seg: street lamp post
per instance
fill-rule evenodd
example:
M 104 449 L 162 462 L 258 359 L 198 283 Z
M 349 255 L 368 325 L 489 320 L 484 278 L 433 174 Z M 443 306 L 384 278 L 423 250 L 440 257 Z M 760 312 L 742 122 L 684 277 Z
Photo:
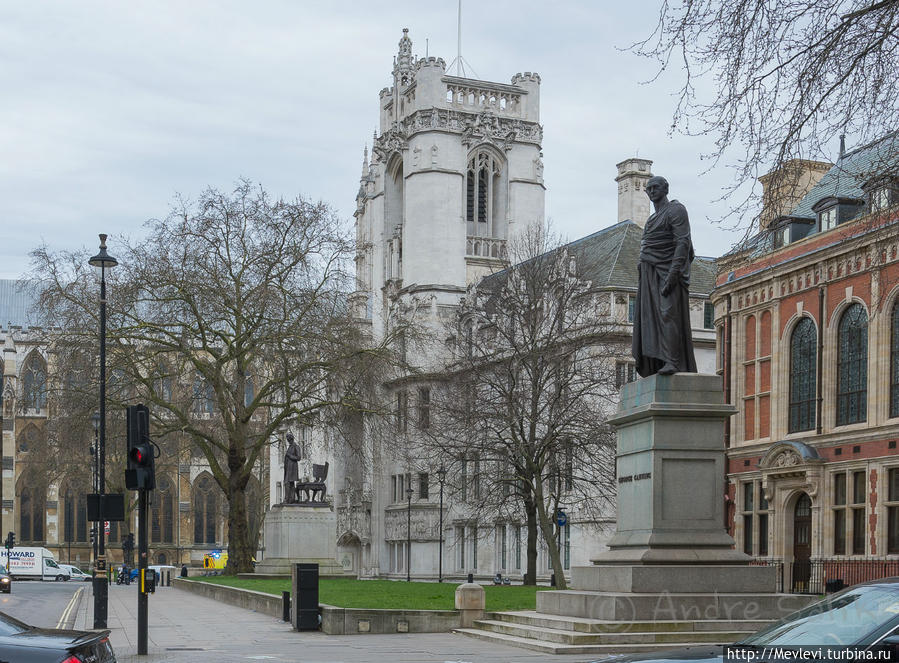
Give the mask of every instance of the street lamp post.
M 91 451 L 93 461 L 92 494 L 99 494 L 99 442 L 99 430 L 100 414 L 95 411 L 91 418 L 94 432 L 94 442 Z M 94 565 L 98 557 L 98 531 L 99 527 L 97 521 L 94 521 L 91 526 L 93 535 L 92 540 Z
M 446 475 L 446 469 L 442 464 L 436 471 L 439 484 L 439 530 L 438 567 L 438 582 L 442 582 L 443 533 L 443 506 L 444 486 Z
M 407 512 L 407 549 L 406 553 L 407 557 L 407 582 L 411 581 L 411 501 L 414 490 L 410 487 L 405 490 L 406 492 L 408 505 Z
M 94 629 L 103 629 L 107 628 L 108 600 L 108 584 L 105 553 L 105 519 L 103 509 L 105 498 L 105 450 L 106 416 L 106 291 L 105 272 L 118 264 L 117 260 L 107 253 L 106 241 L 107 235 L 100 233 L 100 252 L 88 260 L 89 264 L 99 269 L 100 279 L 100 363 L 99 410 L 98 467 L 99 521 L 97 531 L 98 551 L 95 564 L 94 587 Z

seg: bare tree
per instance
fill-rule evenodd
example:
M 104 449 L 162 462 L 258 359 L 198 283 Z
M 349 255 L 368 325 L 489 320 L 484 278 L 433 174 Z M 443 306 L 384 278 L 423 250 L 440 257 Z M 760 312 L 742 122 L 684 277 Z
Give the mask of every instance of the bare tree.
M 294 421 L 305 422 L 329 408 L 365 408 L 363 383 L 381 357 L 382 345 L 365 344 L 347 309 L 347 295 L 351 285 L 344 268 L 353 248 L 328 206 L 303 200 L 271 200 L 263 190 L 243 180 L 230 195 L 209 189 L 196 202 L 180 199 L 167 219 L 148 221 L 148 235 L 139 242 L 123 242 L 111 249 L 121 265 L 109 274 L 108 333 L 110 376 L 121 375 L 129 390 L 118 392 L 119 403 L 143 401 L 151 408 L 153 437 L 188 436 L 193 450 L 204 459 L 228 503 L 229 573 L 249 572 L 257 541 L 249 526 L 246 496 L 251 476 L 279 428 Z M 46 283 L 40 302 L 46 328 L 53 328 L 56 343 L 93 348 L 98 326 L 97 290 L 87 272 L 87 253 L 51 253 L 43 246 L 32 253 L 34 270 Z
M 637 53 L 659 60 L 661 73 L 678 63 L 683 67 L 685 77 L 674 112 L 673 128 L 688 134 L 714 135 L 713 165 L 723 158 L 736 170 L 730 194 L 770 170 L 776 174 L 769 188 L 780 193 L 801 183 L 790 180 L 799 172 L 790 163 L 797 158 L 832 160 L 839 135 L 849 135 L 856 144 L 865 144 L 896 130 L 899 125 L 899 0 L 683 0 L 679 2 L 663 0 L 655 30 L 647 39 L 632 46 Z M 871 166 L 871 175 L 895 175 L 898 169 L 895 149 Z M 750 196 L 731 212 L 737 216 L 756 207 L 755 196 Z M 742 153 L 735 165 L 733 148 Z
M 559 587 L 565 588 L 557 513 L 562 504 L 582 514 L 607 514 L 615 496 L 615 443 L 605 419 L 617 395 L 614 358 L 623 354 L 622 337 L 588 282 L 578 278 L 577 256 L 548 237 L 544 230 L 532 230 L 510 245 L 507 269 L 485 279 L 471 291 L 450 326 L 452 358 L 437 384 L 428 415 L 436 419 L 427 429 L 429 455 L 447 459 L 452 486 L 482 512 L 494 511 L 505 517 L 525 516 L 527 535 L 526 584 L 536 584 L 538 532 L 545 541 Z

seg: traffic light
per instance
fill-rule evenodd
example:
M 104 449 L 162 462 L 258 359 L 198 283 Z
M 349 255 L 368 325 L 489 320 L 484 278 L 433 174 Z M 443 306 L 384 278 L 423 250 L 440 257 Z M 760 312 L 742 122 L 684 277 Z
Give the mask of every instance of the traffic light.
M 125 538 L 122 543 L 122 548 L 126 553 L 130 552 L 134 550 L 134 533 L 129 533 Z
M 145 406 L 140 404 L 127 407 L 127 438 L 128 444 L 127 465 L 125 481 L 127 490 L 153 490 L 155 486 L 155 449 L 149 435 L 149 409 Z
M 5 543 L 5 547 L 9 550 L 15 548 L 15 532 L 9 531 L 6 538 Z
M 90 544 L 94 544 L 96 540 L 96 526 L 92 526 L 90 530 Z

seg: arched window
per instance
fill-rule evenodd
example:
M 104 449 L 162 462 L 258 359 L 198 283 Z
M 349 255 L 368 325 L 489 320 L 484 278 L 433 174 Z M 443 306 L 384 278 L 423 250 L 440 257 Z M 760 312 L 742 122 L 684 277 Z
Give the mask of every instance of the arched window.
M 838 331 L 838 362 L 837 425 L 851 424 L 866 421 L 867 397 L 867 315 L 863 307 L 857 303 L 851 305 L 844 313 L 840 321 Z
M 42 488 L 37 488 L 35 484 L 28 485 L 24 482 L 19 495 L 20 517 L 20 524 L 18 535 L 18 541 L 25 542 L 44 542 L 44 528 L 46 504 L 46 491 Z
M 156 367 L 156 373 L 153 385 L 154 391 L 157 397 L 164 401 L 171 402 L 173 394 L 173 383 L 171 374 L 165 365 L 161 363 Z
M 174 514 L 174 506 L 172 485 L 168 477 L 161 476 L 156 487 L 150 514 L 151 532 L 151 543 L 171 542 L 174 540 L 173 530 Z
M 483 237 L 500 237 L 501 233 L 500 225 L 505 197 L 501 185 L 502 164 L 491 152 L 484 150 L 475 153 L 469 160 L 466 176 L 466 218 L 469 235 Z
M 218 489 L 211 478 L 207 475 L 201 475 L 194 484 L 193 499 L 194 531 L 194 543 L 201 544 L 215 544 L 218 516 Z
M 44 360 L 37 353 L 32 353 L 26 361 L 23 371 L 23 404 L 25 411 L 32 410 L 38 411 L 46 407 L 47 401 L 46 368 Z
M 207 381 L 204 377 L 198 374 L 196 375 L 193 387 L 193 411 L 197 414 L 213 414 L 215 406 L 215 396 L 212 384 Z
M 890 417 L 899 417 L 899 301 L 897 301 L 893 308 L 891 319 L 891 341 L 890 406 Z
M 85 490 L 76 490 L 69 484 L 64 494 L 64 522 L 63 538 L 64 542 L 79 542 L 84 543 L 88 542 L 88 526 Z
M 793 330 L 790 346 L 790 386 L 789 433 L 814 429 L 816 424 L 816 357 L 817 335 L 815 325 L 811 318 L 803 317 Z

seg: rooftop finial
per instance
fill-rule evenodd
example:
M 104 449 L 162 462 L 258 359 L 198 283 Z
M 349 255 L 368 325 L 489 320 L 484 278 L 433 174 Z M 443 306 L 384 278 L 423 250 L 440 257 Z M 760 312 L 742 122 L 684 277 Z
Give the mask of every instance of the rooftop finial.
M 845 134 L 841 134 L 840 137 L 840 142 L 839 157 L 843 157 L 845 153 Z
M 403 36 L 398 43 L 399 49 L 398 54 L 394 61 L 394 75 L 397 83 L 403 86 L 411 84 L 412 80 L 412 72 L 414 63 L 412 53 L 412 40 L 408 37 L 409 29 L 403 27 Z

